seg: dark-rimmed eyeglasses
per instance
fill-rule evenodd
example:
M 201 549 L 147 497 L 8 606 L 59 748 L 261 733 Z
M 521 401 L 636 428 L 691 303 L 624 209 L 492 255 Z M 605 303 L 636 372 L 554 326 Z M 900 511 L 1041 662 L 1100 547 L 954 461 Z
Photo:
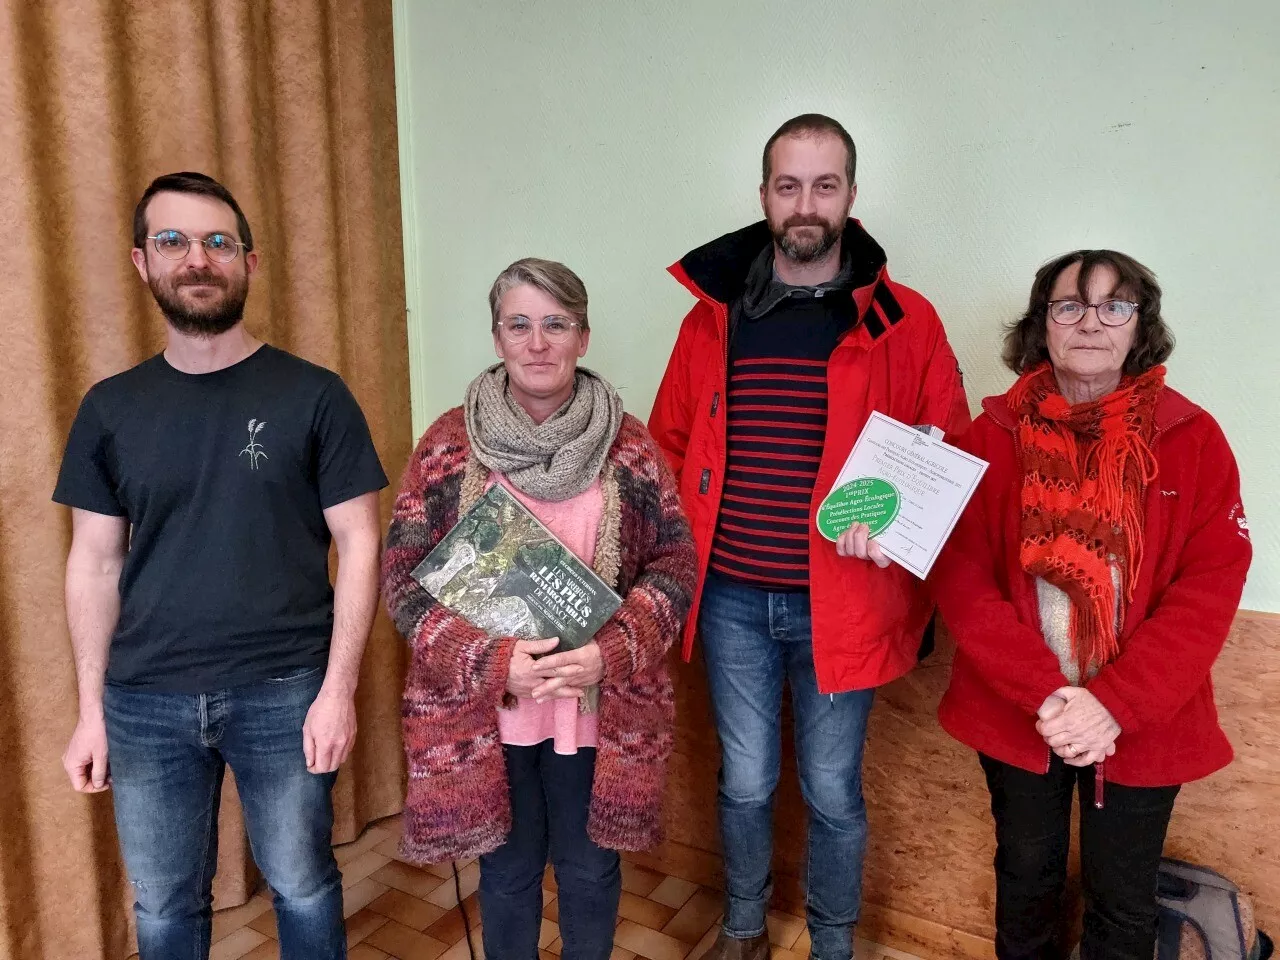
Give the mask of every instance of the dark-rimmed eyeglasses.
M 1139 305 L 1128 300 L 1112 299 L 1095 304 L 1089 304 L 1075 299 L 1049 300 L 1048 307 L 1048 314 L 1051 320 L 1060 325 L 1074 325 L 1082 321 L 1089 309 L 1095 309 L 1100 323 L 1106 326 L 1122 326 L 1130 320 Z
M 535 324 L 541 326 L 543 338 L 551 344 L 560 344 L 566 342 L 575 330 L 581 328 L 581 322 L 564 316 L 550 315 L 536 321 L 522 315 L 503 318 L 499 325 L 502 338 L 509 343 L 518 344 L 525 342 L 531 337 Z
M 173 260 L 181 260 L 187 258 L 192 243 L 202 243 L 209 259 L 222 263 L 228 263 L 236 259 L 240 250 L 245 244 L 224 233 L 215 233 L 203 238 L 189 238 L 178 230 L 167 230 L 146 238 L 152 241 L 158 254 L 166 259 Z

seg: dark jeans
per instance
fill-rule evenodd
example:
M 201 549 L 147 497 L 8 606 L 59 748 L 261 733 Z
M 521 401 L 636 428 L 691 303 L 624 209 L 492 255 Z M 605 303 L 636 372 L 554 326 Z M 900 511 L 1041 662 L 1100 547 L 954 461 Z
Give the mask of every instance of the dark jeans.
M 620 857 L 616 851 L 597 846 L 586 833 L 596 754 L 595 748 L 583 748 L 573 755 L 556 755 L 551 739 L 536 746 L 504 746 L 512 809 L 512 829 L 502 847 L 480 858 L 480 902 L 484 954 L 487 960 L 537 960 L 543 903 L 542 879 L 549 856 L 556 877 L 563 960 L 606 960 L 611 956 L 621 890 Z
M 862 760 L 867 722 L 874 698 L 874 689 L 829 695 L 819 694 L 814 668 L 809 597 L 807 593 L 772 593 L 709 575 L 702 598 L 699 625 L 716 725 L 722 749 L 718 802 L 725 863 L 727 900 L 723 928 L 727 936 L 746 938 L 763 933 L 772 888 L 770 869 L 773 841 L 773 800 L 781 769 L 781 707 L 784 682 L 790 685 L 794 717 L 795 752 L 802 794 L 809 812 L 806 883 L 806 908 L 813 960 L 848 960 L 859 912 L 862 871 L 867 839 L 867 820 L 862 788 Z
M 107 685 L 104 702 L 115 813 L 123 855 L 134 893 L 140 960 L 201 960 L 208 956 L 211 932 L 211 885 L 216 865 L 218 805 L 226 764 L 234 771 L 254 858 L 273 890 L 282 960 L 341 960 L 347 956 L 340 873 L 330 847 L 333 817 L 330 793 L 336 774 L 315 775 L 307 772 L 302 743 L 302 724 L 323 680 L 323 667 L 272 680 L 198 695 L 145 692 Z
M 1056 960 L 1064 954 L 1056 942 L 1066 877 L 1073 792 L 1078 788 L 1081 808 L 1080 849 L 1085 908 L 1081 960 L 1151 960 L 1154 954 L 1157 918 L 1156 883 L 1165 837 L 1179 787 L 1137 788 L 1106 782 L 1104 809 L 1094 808 L 1094 767 L 1074 768 L 1054 755 L 1048 775 L 1034 774 L 980 755 L 991 795 L 996 829 L 996 953 L 999 960 Z

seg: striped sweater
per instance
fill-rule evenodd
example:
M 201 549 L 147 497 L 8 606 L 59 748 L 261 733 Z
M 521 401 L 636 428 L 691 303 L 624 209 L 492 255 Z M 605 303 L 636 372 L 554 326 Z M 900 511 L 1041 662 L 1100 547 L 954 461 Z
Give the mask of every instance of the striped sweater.
M 384 553 L 382 579 L 388 610 L 412 649 L 401 711 L 409 774 L 401 851 L 412 862 L 423 864 L 473 857 L 498 848 L 511 828 L 511 808 L 498 722 L 514 640 L 490 637 L 435 601 L 412 576 L 413 569 L 456 523 L 461 510 L 482 493 L 489 473 L 472 457 L 460 407 L 438 419 L 421 438 L 402 478 Z M 627 414 L 601 473 L 605 508 L 594 567 L 625 598 L 622 607 L 596 635 L 605 662 L 598 721 L 598 747 L 587 832 L 598 845 L 616 849 L 645 849 L 658 844 L 666 764 L 671 751 L 674 704 L 665 653 L 681 633 L 696 580 L 696 554 L 670 469 L 643 424 Z
M 788 287 L 775 280 L 771 304 L 744 304 L 732 340 L 726 401 L 727 449 L 724 489 L 709 567 L 721 576 L 766 590 L 799 591 L 809 588 L 809 537 L 810 507 L 826 435 L 828 411 L 827 367 L 830 355 L 853 318 L 849 295 L 820 288 Z

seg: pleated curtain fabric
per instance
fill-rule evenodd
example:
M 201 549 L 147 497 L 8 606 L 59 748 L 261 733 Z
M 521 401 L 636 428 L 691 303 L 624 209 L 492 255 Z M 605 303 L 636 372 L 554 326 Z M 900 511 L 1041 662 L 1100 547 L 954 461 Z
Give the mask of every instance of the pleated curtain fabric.
M 130 262 L 132 206 L 152 177 L 177 170 L 202 170 L 226 183 L 246 210 L 263 263 L 251 286 L 247 323 L 254 335 L 341 373 L 363 407 L 388 476 L 398 478 L 412 445 L 398 172 L 391 2 L 382 0 L 0 0 L 0 958 L 122 960 L 133 950 L 129 894 L 116 843 L 110 795 L 82 796 L 71 792 L 59 760 L 76 719 L 76 686 L 61 592 L 70 513 L 49 500 L 65 438 L 80 399 L 92 384 L 159 351 L 164 323 Z M 336 784 L 336 842 L 352 839 L 368 821 L 399 811 L 404 793 L 398 706 L 406 655 L 385 614 L 380 613 L 364 662 L 359 693 L 359 743 Z M 250 896 L 257 881 L 229 776 L 221 818 L 216 907 L 233 906 Z M 385 514 L 395 487 L 382 495 Z

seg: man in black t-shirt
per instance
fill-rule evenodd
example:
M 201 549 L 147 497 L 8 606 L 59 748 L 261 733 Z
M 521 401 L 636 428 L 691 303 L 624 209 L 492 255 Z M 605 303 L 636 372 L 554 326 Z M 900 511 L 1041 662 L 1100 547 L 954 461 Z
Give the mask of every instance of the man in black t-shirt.
M 166 351 L 91 388 L 71 429 L 54 499 L 72 508 L 73 538 L 66 573 L 67 613 L 78 673 L 80 719 L 63 759 L 74 788 L 84 793 L 112 789 L 119 837 L 135 897 L 140 959 L 208 957 L 211 932 L 211 884 L 216 862 L 218 798 L 226 764 L 233 768 L 255 858 L 273 890 L 282 957 L 315 960 L 345 957 L 341 878 L 330 844 L 333 815 L 329 791 L 356 735 L 354 690 L 378 595 L 379 525 L 377 492 L 387 484 L 360 408 L 338 375 L 253 339 L 241 321 L 249 283 L 258 263 L 248 222 L 227 188 L 200 173 L 178 173 L 156 179 L 135 209 L 133 261 L 168 322 Z M 338 547 L 337 575 L 331 587 L 327 563 L 331 540 Z

